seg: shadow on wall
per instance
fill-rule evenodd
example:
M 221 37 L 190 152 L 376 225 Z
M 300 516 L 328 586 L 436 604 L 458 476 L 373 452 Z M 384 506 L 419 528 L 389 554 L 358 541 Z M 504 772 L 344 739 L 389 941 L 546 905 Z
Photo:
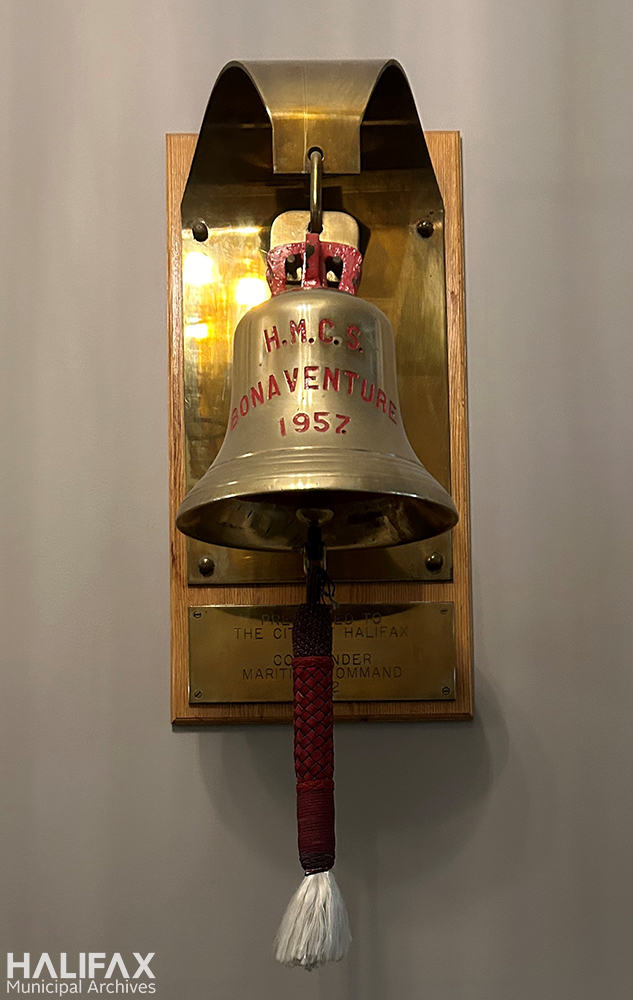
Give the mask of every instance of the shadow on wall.
M 383 998 L 389 992 L 381 965 L 389 916 L 411 907 L 410 892 L 420 893 L 465 848 L 479 822 L 491 792 L 494 760 L 495 778 L 503 770 L 509 753 L 508 733 L 497 702 L 484 677 L 478 674 L 477 717 L 471 722 L 408 724 L 340 724 L 335 728 L 338 862 L 337 871 L 349 909 L 356 942 L 344 967 L 349 997 Z M 274 928 L 289 897 L 301 877 L 296 848 L 295 800 L 291 726 L 242 728 L 222 731 L 222 770 L 218 770 L 216 753 L 209 753 L 208 733 L 198 733 L 201 770 L 211 798 L 223 821 L 256 862 L 280 870 L 280 897 L 271 900 L 266 920 Z M 524 806 L 519 788 L 514 795 L 514 814 L 505 825 L 505 834 L 513 840 L 513 849 L 495 870 L 493 882 L 509 877 L 508 865 L 522 854 Z M 484 881 L 476 877 L 465 890 L 472 897 L 491 890 L 488 870 Z M 442 904 L 437 889 L 432 890 L 434 912 Z M 389 889 L 389 906 L 385 907 L 385 887 Z

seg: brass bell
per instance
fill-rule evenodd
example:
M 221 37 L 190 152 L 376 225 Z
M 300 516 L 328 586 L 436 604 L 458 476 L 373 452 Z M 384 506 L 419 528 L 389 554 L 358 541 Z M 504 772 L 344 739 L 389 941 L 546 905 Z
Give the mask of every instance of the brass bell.
M 459 518 L 451 497 L 419 461 L 406 436 L 399 408 L 393 331 L 385 315 L 371 303 L 355 298 L 363 257 L 353 245 L 322 240 L 318 232 L 307 232 L 301 241 L 283 243 L 269 250 L 267 275 L 273 297 L 250 310 L 239 323 L 234 335 L 233 379 L 229 426 L 222 447 L 211 467 L 184 499 L 177 516 L 177 527 L 187 535 L 209 543 L 246 549 L 287 551 L 305 545 L 307 522 L 320 523 L 324 544 L 331 549 L 398 545 L 435 536 L 453 527 Z M 290 286 L 292 273 L 301 266 L 301 286 Z

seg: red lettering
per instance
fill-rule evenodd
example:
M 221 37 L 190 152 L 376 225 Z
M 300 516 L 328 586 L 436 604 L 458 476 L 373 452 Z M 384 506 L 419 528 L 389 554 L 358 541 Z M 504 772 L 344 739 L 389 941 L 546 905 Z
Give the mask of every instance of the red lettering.
M 323 389 L 327 390 L 331 385 L 335 392 L 339 392 L 340 374 L 338 367 L 333 375 L 332 370 L 325 366 L 324 375 L 324 380 Z
M 397 424 L 397 421 L 395 417 L 396 409 L 395 405 L 393 401 L 389 401 L 389 419 L 395 424 Z
M 387 401 L 386 396 L 383 390 L 379 388 L 377 395 L 376 401 L 376 405 L 378 408 L 382 408 L 383 413 L 387 412 L 386 411 L 386 403 Z
M 333 341 L 333 337 L 329 337 L 325 336 L 325 328 L 334 329 L 334 323 L 327 318 L 323 318 L 319 324 L 319 339 L 324 343 L 330 343 Z
M 358 374 L 350 371 L 344 370 L 342 375 L 347 376 L 348 380 L 348 387 L 347 391 L 349 395 L 352 395 L 354 386 L 354 381 L 359 378 Z
M 284 370 L 284 375 L 289 388 L 290 392 L 294 392 L 297 384 L 298 377 L 298 373 L 299 369 L 295 368 L 293 371 L 293 376 L 291 377 L 288 370 Z
M 238 423 L 239 417 L 237 408 L 234 408 L 231 414 L 230 429 L 233 430 Z
M 294 415 L 293 422 L 298 433 L 306 432 L 309 428 L 310 424 L 310 416 L 306 413 L 302 412 Z
M 249 400 L 246 394 L 241 397 L 239 406 L 240 414 L 245 417 L 248 412 L 249 408 Z
M 370 393 L 368 397 L 366 394 L 367 384 L 367 380 L 363 379 L 361 390 L 361 396 L 364 401 L 371 403 L 373 399 L 374 395 L 375 387 L 373 383 L 371 384 Z
M 271 353 L 274 344 L 276 350 L 280 348 L 280 343 L 278 333 L 276 326 L 272 326 L 272 333 L 269 337 L 268 329 L 264 329 L 264 338 L 267 352 Z
M 313 422 L 314 428 L 317 431 L 323 433 L 329 430 L 330 424 L 327 418 L 329 415 L 329 411 L 321 411 L 314 414 Z
M 251 387 L 250 393 L 251 397 L 251 403 L 254 409 L 256 407 L 258 400 L 262 405 L 264 401 L 264 392 L 261 380 L 258 384 L 257 388 Z
M 274 396 L 279 396 L 281 395 L 279 387 L 275 376 L 272 373 L 269 377 L 268 394 L 268 401 Z
M 353 324 L 347 327 L 347 338 L 348 336 L 347 347 L 351 350 L 358 350 L 360 346 L 359 336 L 360 338 L 360 331 L 358 327 Z
M 298 324 L 291 320 L 289 324 L 292 345 L 296 342 L 297 336 L 300 334 L 302 344 L 307 342 L 307 335 L 305 319 L 301 319 Z
M 312 374 L 318 372 L 320 366 L 304 366 L 304 389 L 318 389 L 319 385 L 315 383 L 316 375 Z

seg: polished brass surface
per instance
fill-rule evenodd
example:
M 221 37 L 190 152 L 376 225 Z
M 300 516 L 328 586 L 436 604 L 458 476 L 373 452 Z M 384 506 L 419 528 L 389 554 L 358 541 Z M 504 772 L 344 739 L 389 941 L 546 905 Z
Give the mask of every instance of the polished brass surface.
M 322 242 L 342 243 L 360 250 L 360 233 L 358 224 L 354 218 L 343 212 L 328 211 L 323 213 L 321 237 Z M 270 234 L 270 248 L 285 244 L 300 242 L 304 240 L 310 219 L 310 211 L 287 211 L 275 218 L 272 224 Z
M 451 700 L 455 698 L 455 657 L 454 608 L 451 603 L 420 602 L 394 605 L 340 605 L 333 613 L 334 699 L 338 701 L 433 700 Z M 292 702 L 291 628 L 296 608 L 287 606 L 225 606 L 193 606 L 189 610 L 189 699 L 191 704 L 213 703 Z
M 332 513 L 321 528 L 327 550 L 389 546 L 432 537 L 453 527 L 458 517 L 448 492 L 428 473 L 411 448 L 403 428 L 398 396 L 393 333 L 385 316 L 376 307 L 349 294 L 328 288 L 300 289 L 284 292 L 248 311 L 235 332 L 229 428 L 217 459 L 180 505 L 176 526 L 189 536 L 218 545 L 268 551 L 299 549 L 306 543 L 306 526 L 296 514 L 300 508 L 322 508 Z
M 325 151 L 324 210 L 342 210 L 361 221 L 361 242 L 365 257 L 360 295 L 383 309 L 395 329 L 400 403 L 409 440 L 431 474 L 450 489 L 442 203 L 411 94 L 401 69 L 394 63 L 365 65 L 360 73 L 354 64 L 323 63 L 315 72 L 323 74 L 325 89 L 307 93 L 295 86 L 304 69 L 276 64 L 245 70 L 233 63 L 218 81 L 207 110 L 182 205 L 184 251 L 201 248 L 190 236 L 191 221 L 203 217 L 211 232 L 203 249 L 218 261 L 211 286 L 190 288 L 185 280 L 185 352 L 187 488 L 199 479 L 217 453 L 229 419 L 230 340 L 235 323 L 248 307 L 234 294 L 241 277 L 261 279 L 240 285 L 253 296 L 265 296 L 263 251 L 269 248 L 269 224 L 284 208 L 309 210 L 308 178 L 277 174 L 271 179 L 274 146 L 277 168 L 287 154 L 284 171 L 305 171 L 307 150 L 315 144 Z M 382 551 L 330 554 L 330 572 L 338 579 L 451 579 L 452 565 L 450 534 L 433 540 Z M 190 583 L 218 583 L 302 579 L 301 561 L 295 554 L 262 554 L 189 542 L 188 562 Z M 322 134 L 305 135 L 301 122 L 312 122 L 336 132 L 339 152 L 347 148 L 340 135 L 352 136 L 362 173 L 354 175 L 349 162 L 336 168 Z M 335 120 L 352 77 L 361 110 Z M 207 554 L 216 566 L 211 582 L 200 574 L 197 561 Z M 434 220 L 433 237 L 422 240 L 415 227 L 422 218 Z M 428 571 L 424 561 L 434 550 L 442 553 L 441 571 Z M 293 88 L 303 109 L 289 114 L 284 142 L 284 114 L 291 105 Z
M 226 106 L 234 106 L 240 95 L 236 91 L 256 90 L 266 109 L 272 129 L 272 167 L 275 173 L 308 173 L 308 153 L 315 146 L 325 153 L 324 171 L 328 173 L 359 173 L 361 168 L 359 144 L 359 130 L 364 111 L 378 78 L 393 62 L 376 61 L 290 61 L 268 62 L 262 61 L 232 62 L 227 65 L 218 81 L 222 98 L 226 89 Z

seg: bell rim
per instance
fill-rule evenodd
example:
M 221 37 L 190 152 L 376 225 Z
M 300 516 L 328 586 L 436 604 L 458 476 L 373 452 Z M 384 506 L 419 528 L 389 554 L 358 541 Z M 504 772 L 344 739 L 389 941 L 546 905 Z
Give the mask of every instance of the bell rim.
M 175 523 L 183 533 L 204 542 L 231 548 L 242 548 L 257 551 L 291 551 L 301 546 L 294 544 L 270 544 L 270 540 L 255 542 L 249 538 L 227 542 L 226 537 L 232 533 L 221 527 L 208 531 L 214 521 L 207 516 L 201 529 L 201 518 L 194 516 L 214 507 L 218 511 L 232 502 L 274 506 L 274 497 L 283 497 L 278 506 L 292 508 L 292 497 L 301 494 L 305 498 L 297 507 L 311 506 L 315 495 L 356 495 L 361 503 L 363 498 L 380 497 L 410 501 L 409 514 L 418 504 L 421 524 L 423 513 L 429 514 L 428 524 L 436 523 L 426 532 L 418 530 L 413 537 L 399 537 L 386 541 L 365 540 L 348 543 L 328 542 L 329 549 L 342 549 L 391 547 L 429 538 L 450 530 L 457 524 L 459 516 L 450 494 L 428 471 L 418 459 L 390 453 L 376 453 L 368 449 L 351 449 L 346 455 L 356 454 L 371 459 L 371 474 L 346 471 L 344 490 L 340 483 L 340 451 L 336 448 L 306 448 L 280 449 L 267 453 L 267 470 L 261 469 L 261 455 L 248 453 L 223 462 L 215 462 L 181 502 Z M 270 470 L 275 464 L 275 457 L 284 465 L 271 476 Z M 256 473 L 249 472 L 248 465 L 256 466 Z M 304 474 L 307 467 L 310 471 L 309 477 Z

